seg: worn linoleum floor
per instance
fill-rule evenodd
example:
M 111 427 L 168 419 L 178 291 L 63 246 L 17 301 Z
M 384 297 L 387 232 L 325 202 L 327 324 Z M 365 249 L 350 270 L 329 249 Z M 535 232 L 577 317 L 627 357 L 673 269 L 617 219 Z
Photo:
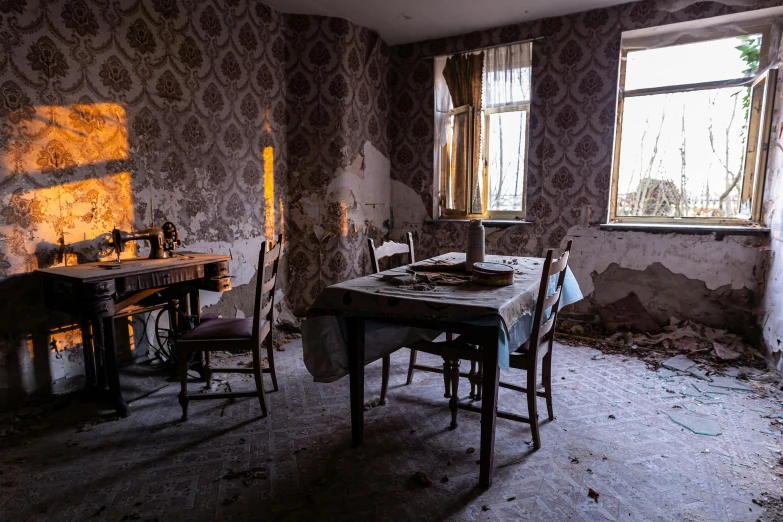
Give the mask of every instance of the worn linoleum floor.
M 179 422 L 178 385 L 137 366 L 125 370 L 124 385 L 133 388 L 132 417 L 117 420 L 97 417 L 96 406 L 76 397 L 57 403 L 59 410 L 27 410 L 29 434 L 6 433 L 0 440 L 0 520 L 110 520 L 490 520 L 753 521 L 767 513 L 756 502 L 783 493 L 780 462 L 780 396 L 769 395 L 751 379 L 758 392 L 737 392 L 710 398 L 694 397 L 693 377 L 678 376 L 667 382 L 658 378 L 639 360 L 612 354 L 595 361 L 596 349 L 556 346 L 553 393 L 557 420 L 541 424 L 542 449 L 532 452 L 528 426 L 498 419 L 494 486 L 486 491 L 475 488 L 478 477 L 479 416 L 462 410 L 458 430 L 449 431 L 449 413 L 440 374 L 417 372 L 412 386 L 404 386 L 408 350 L 393 354 L 389 404 L 366 411 L 366 443 L 361 449 L 351 449 L 347 377 L 333 384 L 314 384 L 302 362 L 300 340 L 276 353 L 281 391 L 269 394 L 272 416 L 261 419 L 257 400 L 192 402 L 189 422 Z M 693 434 L 669 420 L 666 410 L 716 417 L 723 433 L 716 437 Z M 380 362 L 368 367 L 367 400 L 377 396 L 380 385 Z M 523 412 L 524 399 L 517 393 L 501 390 L 500 407 Z M 425 488 L 410 478 L 418 471 L 426 472 L 435 483 Z M 460 395 L 467 396 L 470 386 L 463 380 Z M 588 496 L 589 487 L 600 494 L 596 502 Z M 419 359 L 437 364 L 437 359 L 422 354 Z M 6 414 L 5 427 L 15 420 Z

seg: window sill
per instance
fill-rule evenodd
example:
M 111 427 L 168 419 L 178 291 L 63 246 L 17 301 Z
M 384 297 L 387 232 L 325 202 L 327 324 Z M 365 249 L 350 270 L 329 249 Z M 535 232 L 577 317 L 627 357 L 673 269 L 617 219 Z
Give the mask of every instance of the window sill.
M 770 234 L 770 229 L 766 227 L 756 226 L 726 225 L 695 225 L 687 224 L 679 225 L 643 223 L 610 223 L 600 225 L 600 230 L 613 231 L 636 231 L 660 234 L 668 234 L 673 233 L 687 235 L 707 235 L 716 234 L 716 239 L 719 240 L 726 236 L 766 236 Z
M 519 220 L 488 219 L 487 219 L 482 219 L 482 223 L 485 227 L 502 228 L 513 226 L 519 226 L 532 225 L 533 223 L 529 221 Z M 461 219 L 457 218 L 453 219 L 447 218 L 435 219 L 425 220 L 425 224 L 459 223 L 463 223 L 467 224 L 472 220 L 468 219 Z

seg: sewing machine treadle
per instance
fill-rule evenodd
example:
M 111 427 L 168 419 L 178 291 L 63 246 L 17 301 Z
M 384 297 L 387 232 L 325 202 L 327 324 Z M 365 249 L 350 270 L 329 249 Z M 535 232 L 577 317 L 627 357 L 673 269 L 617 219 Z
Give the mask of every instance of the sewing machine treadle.
M 108 394 L 118 414 L 123 417 L 129 415 L 130 409 L 121 394 L 115 340 L 114 319 L 138 313 L 177 299 L 192 311 L 198 321 L 200 317 L 199 289 L 215 290 L 215 279 L 227 277 L 229 256 L 212 254 L 179 252 L 167 259 L 149 259 L 143 258 L 123 260 L 118 266 L 116 262 L 99 262 L 37 270 L 42 278 L 46 307 L 79 317 L 82 332 L 87 388 Z

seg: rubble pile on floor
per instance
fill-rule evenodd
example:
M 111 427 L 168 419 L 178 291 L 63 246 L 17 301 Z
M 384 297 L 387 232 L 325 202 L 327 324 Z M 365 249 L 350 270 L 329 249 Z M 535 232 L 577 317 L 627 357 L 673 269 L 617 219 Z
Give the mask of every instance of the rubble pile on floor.
M 676 317 L 671 317 L 668 325 L 660 326 L 651 318 L 634 293 L 600 310 L 598 316 L 588 320 L 580 320 L 564 317 L 558 321 L 557 334 L 558 340 L 566 344 L 587 344 L 608 353 L 632 354 L 659 368 L 664 360 L 681 353 L 700 364 L 707 364 L 718 369 L 731 365 L 739 365 L 762 369 L 767 365 L 762 355 L 754 348 L 745 343 L 741 337 L 724 329 L 713 328 Z

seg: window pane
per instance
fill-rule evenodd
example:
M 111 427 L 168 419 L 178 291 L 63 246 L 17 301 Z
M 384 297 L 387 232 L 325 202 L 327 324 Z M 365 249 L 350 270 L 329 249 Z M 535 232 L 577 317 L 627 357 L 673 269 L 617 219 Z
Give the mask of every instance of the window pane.
M 488 178 L 489 183 L 488 206 L 490 210 L 519 211 L 523 209 L 523 196 L 527 146 L 526 141 L 527 111 L 489 113 L 488 138 Z
M 748 209 L 741 209 L 739 204 L 744 164 L 748 116 L 749 88 L 742 87 L 627 98 L 624 103 L 618 183 L 617 216 L 696 217 L 747 217 Z
M 754 72 L 758 67 L 758 54 L 761 44 L 761 35 L 750 35 L 660 48 L 635 51 L 629 51 L 627 55 L 625 90 L 631 90 L 676 85 L 680 85 L 741 78 Z

